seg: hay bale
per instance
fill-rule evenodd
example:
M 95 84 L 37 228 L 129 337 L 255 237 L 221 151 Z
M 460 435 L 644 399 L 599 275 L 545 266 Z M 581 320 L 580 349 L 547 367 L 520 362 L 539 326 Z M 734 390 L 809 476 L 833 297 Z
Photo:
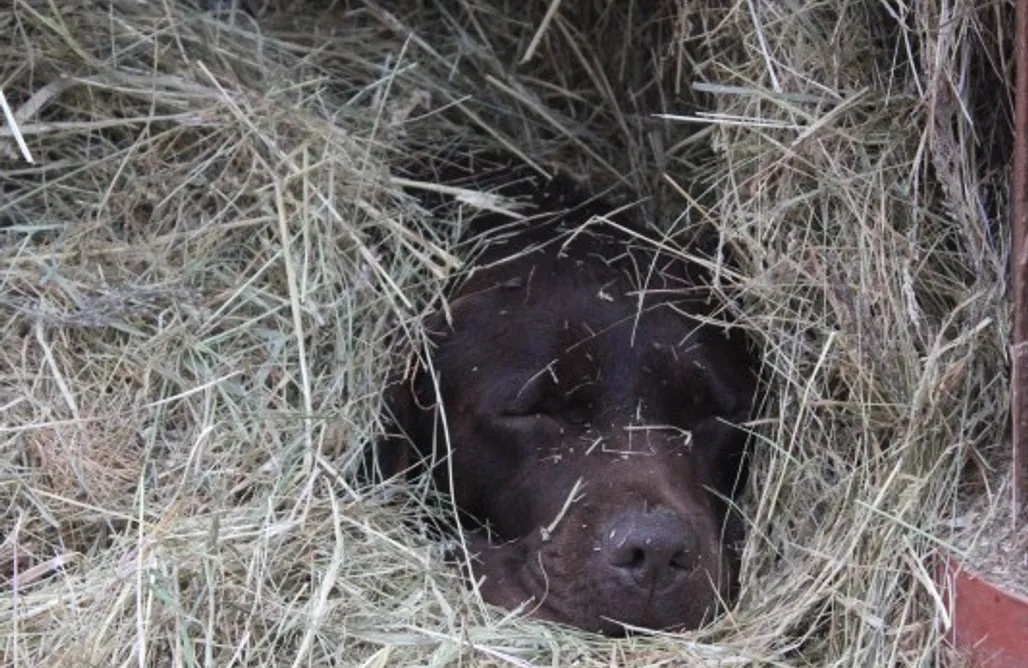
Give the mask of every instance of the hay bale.
M 966 458 L 1003 441 L 1007 416 L 1006 187 L 1002 133 L 1007 108 L 1004 18 L 1012 3 L 980 11 L 968 3 L 908 6 L 578 2 L 546 18 L 551 2 L 335 4 L 272 1 L 257 14 L 218 13 L 177 2 L 54 3 L 17 0 L 0 11 L 2 90 L 12 112 L 0 130 L 0 369 L 0 491 L 1 657 L 17 665 L 215 664 L 416 665 L 808 664 L 908 665 L 938 657 L 947 621 L 930 573 Z M 496 148 L 514 152 L 545 174 L 560 167 L 632 204 L 661 228 L 685 235 L 710 222 L 741 259 L 740 270 L 720 273 L 721 286 L 764 351 L 768 401 L 753 428 L 755 457 L 741 600 L 731 615 L 702 632 L 611 641 L 486 610 L 442 563 L 427 524 L 425 486 L 358 488 L 348 475 L 363 443 L 377 432 L 378 395 L 387 370 L 420 337 L 418 317 L 461 263 L 456 241 L 469 205 L 445 221 L 426 214 L 394 178 L 400 166 Z

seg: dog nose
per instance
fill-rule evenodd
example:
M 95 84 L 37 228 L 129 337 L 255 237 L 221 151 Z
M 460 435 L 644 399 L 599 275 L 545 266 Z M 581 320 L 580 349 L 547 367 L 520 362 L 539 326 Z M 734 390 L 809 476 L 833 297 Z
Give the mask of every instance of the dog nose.
M 672 583 L 679 575 L 687 573 L 698 565 L 699 557 L 698 541 L 695 532 L 683 518 L 669 509 L 661 508 L 652 510 L 638 509 L 624 512 L 608 524 L 601 548 L 608 564 L 629 581 L 641 587 L 659 589 Z

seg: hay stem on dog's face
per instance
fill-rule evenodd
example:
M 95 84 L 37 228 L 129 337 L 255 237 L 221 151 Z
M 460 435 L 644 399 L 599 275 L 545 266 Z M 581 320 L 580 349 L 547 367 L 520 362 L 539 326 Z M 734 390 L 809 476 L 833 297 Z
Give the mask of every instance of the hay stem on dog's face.
M 568 493 L 562 506 L 550 524 L 545 527 L 541 527 L 540 530 L 543 542 L 548 541 L 559 524 L 563 519 L 572 504 L 582 499 L 579 493 L 586 483 L 580 476 L 574 484 Z

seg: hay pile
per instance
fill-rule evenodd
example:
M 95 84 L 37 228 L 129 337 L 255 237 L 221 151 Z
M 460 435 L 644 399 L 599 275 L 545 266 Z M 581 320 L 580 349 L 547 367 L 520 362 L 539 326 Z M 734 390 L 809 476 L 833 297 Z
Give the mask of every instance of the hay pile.
M 872 3 L 566 2 L 547 19 L 548 1 L 268 3 L 259 14 L 216 14 L 170 0 L 91 2 L 16 0 L 0 10 L 0 86 L 17 122 L 0 126 L 0 505 L 0 656 L 4 665 L 596 665 L 928 665 L 940 655 L 946 620 L 930 573 L 967 459 L 1003 442 L 1007 418 L 1006 177 L 1012 3 Z M 742 598 L 735 611 L 710 629 L 686 635 L 612 641 L 503 615 L 480 605 L 439 561 L 438 546 L 403 520 L 420 517 L 423 488 L 357 488 L 350 473 L 363 443 L 378 430 L 379 393 L 389 364 L 405 354 L 424 310 L 459 263 L 460 220 L 433 220 L 392 179 L 397 164 L 501 147 L 548 173 L 559 166 L 629 202 L 664 229 L 714 223 L 742 260 L 721 286 L 740 295 L 740 316 L 764 351 L 768 400 L 753 430 L 755 454 Z

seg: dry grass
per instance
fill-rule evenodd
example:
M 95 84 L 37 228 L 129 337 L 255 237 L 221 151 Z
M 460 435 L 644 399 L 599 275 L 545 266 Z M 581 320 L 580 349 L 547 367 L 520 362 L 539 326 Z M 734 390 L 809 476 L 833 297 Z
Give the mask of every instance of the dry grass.
M 218 18 L 169 0 L 93 2 L 16 0 L 0 9 L 0 86 L 17 122 L 0 125 L 0 656 L 4 665 L 580 665 L 933 665 L 947 621 L 930 574 L 966 459 L 1004 442 L 1007 419 L 1006 201 L 1004 155 L 1011 3 L 871 3 L 565 2 L 546 20 L 550 1 L 352 2 L 353 8 L 273 1 L 258 23 L 243 15 Z M 360 448 L 377 429 L 378 394 L 389 364 L 403 355 L 424 309 L 459 264 L 454 249 L 461 225 L 426 217 L 390 176 L 401 162 L 480 148 L 507 148 L 544 171 L 563 165 L 599 188 L 646 196 L 642 208 L 666 230 L 712 221 L 743 261 L 740 274 L 723 276 L 725 289 L 740 294 L 740 317 L 765 350 L 768 401 L 754 430 L 755 467 L 742 601 L 714 628 L 686 635 L 612 641 L 504 615 L 481 605 L 439 561 L 439 548 L 418 527 L 424 488 L 356 488 L 349 474 Z

